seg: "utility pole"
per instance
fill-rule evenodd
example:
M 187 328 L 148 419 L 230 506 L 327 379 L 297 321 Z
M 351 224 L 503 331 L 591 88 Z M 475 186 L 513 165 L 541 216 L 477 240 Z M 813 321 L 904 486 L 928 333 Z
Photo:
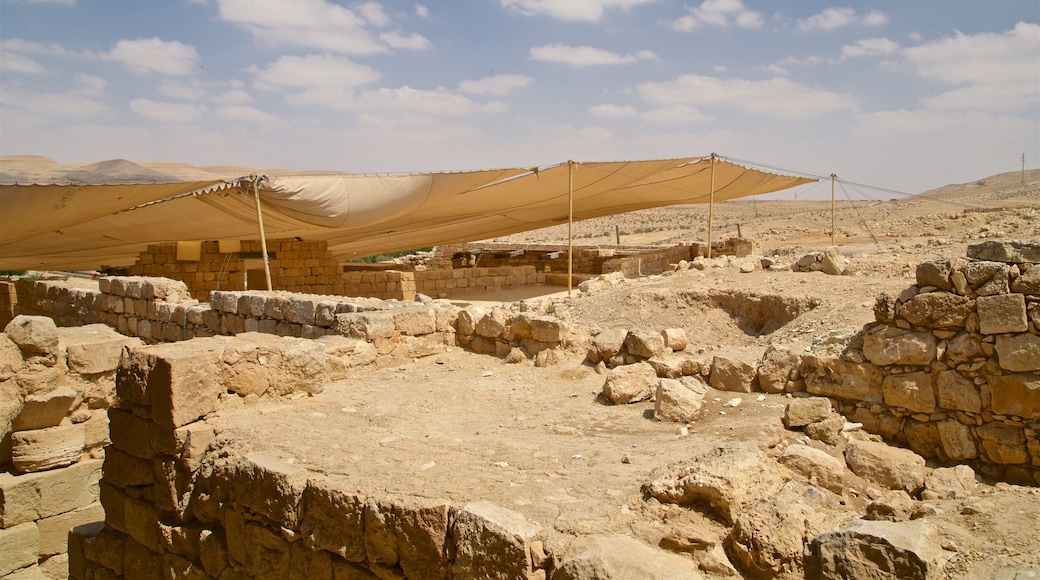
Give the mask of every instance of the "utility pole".
M 1025 153 L 1022 153 L 1021 160 L 1022 165 L 1021 174 L 1021 183 L 1024 184 L 1025 182 L 1024 172 L 1025 168 Z

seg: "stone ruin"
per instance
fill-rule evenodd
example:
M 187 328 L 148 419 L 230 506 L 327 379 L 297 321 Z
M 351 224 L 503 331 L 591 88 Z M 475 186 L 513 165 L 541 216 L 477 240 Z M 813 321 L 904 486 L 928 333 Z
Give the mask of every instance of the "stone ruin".
M 179 340 L 175 331 L 149 336 L 150 347 L 100 325 L 60 329 L 36 317 L 18 316 L 0 337 L 4 433 L 15 473 L 0 475 L 0 574 L 33 570 L 52 578 L 67 563 L 71 578 L 242 577 L 359 578 L 435 577 L 592 579 L 590 571 L 612 567 L 628 577 L 700 577 L 694 561 L 618 535 L 578 537 L 565 547 L 547 544 L 534 521 L 485 501 L 456 506 L 439 500 L 383 497 L 259 452 L 243 452 L 205 419 L 212 411 L 265 396 L 302 397 L 380 357 L 426 356 L 452 342 L 514 362 L 549 364 L 584 344 L 588 361 L 605 372 L 602 398 L 616 404 L 655 399 L 655 419 L 682 422 L 698 417 L 707 385 L 723 391 L 791 394 L 784 422 L 786 428 L 837 449 L 839 457 L 799 443 L 788 444 L 775 461 L 756 448 L 725 447 L 653 470 L 643 485 L 644 496 L 666 504 L 695 508 L 732 527 L 724 539 L 663 538 L 660 545 L 681 552 L 707 547 L 698 564 L 703 572 L 771 577 L 804 571 L 808 578 L 874 574 L 880 565 L 901 577 L 930 578 L 939 574 L 946 559 L 919 499 L 961 498 L 975 487 L 975 474 L 1030 485 L 1040 484 L 1040 264 L 1040 243 L 986 243 L 969 247 L 968 259 L 937 259 L 917 266 L 917 284 L 896 297 L 880 295 L 874 310 L 877 321 L 856 334 L 823 339 L 805 354 L 772 347 L 759 361 L 684 356 L 687 339 L 678 329 L 602 331 L 587 338 L 552 313 L 551 305 L 456 309 L 445 303 L 362 308 L 357 301 L 251 292 L 214 294 L 206 308 L 228 335 Z M 841 510 L 821 492 L 842 494 L 853 476 L 879 486 L 865 517 L 843 524 L 835 519 Z M 123 312 L 102 311 L 128 320 L 145 296 L 143 281 L 108 282 L 123 289 Z M 70 527 L 67 557 L 61 539 Z M 879 437 L 910 448 L 889 448 Z M 116 300 L 93 296 L 94 304 Z

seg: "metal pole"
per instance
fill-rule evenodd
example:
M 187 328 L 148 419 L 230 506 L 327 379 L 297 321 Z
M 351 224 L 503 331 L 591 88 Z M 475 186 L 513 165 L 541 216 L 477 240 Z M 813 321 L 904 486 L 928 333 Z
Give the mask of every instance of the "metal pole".
M 252 174 L 251 177 L 256 206 L 257 218 L 260 236 L 262 254 L 266 281 L 268 291 L 272 291 L 273 287 L 270 270 L 266 238 L 263 222 L 260 200 L 258 182 L 259 180 L 257 174 Z
M 835 188 L 836 174 L 831 173 L 832 185 L 831 213 L 831 245 L 834 246 L 835 244 Z
M 574 162 L 569 159 L 568 165 L 569 189 L 568 187 L 569 203 L 568 228 L 568 296 L 570 296 L 572 291 L 573 282 L 572 278 L 573 274 L 573 183 Z
M 711 153 L 711 177 L 710 186 L 709 209 L 709 216 L 707 238 L 707 258 L 712 259 L 712 237 L 713 215 L 713 208 L 715 185 L 715 171 L 716 153 Z

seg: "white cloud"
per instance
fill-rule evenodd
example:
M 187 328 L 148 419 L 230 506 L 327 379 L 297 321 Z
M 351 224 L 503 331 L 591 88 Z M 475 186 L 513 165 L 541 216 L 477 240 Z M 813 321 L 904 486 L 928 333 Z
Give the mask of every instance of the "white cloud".
M 28 40 L 16 37 L 0 40 L 0 50 L 4 55 L 5 59 L 9 53 L 34 54 L 56 56 L 70 58 L 89 58 L 94 56 L 86 52 L 73 52 L 56 43 L 51 43 L 47 44 Z
M 851 24 L 857 21 L 857 15 L 854 9 L 846 7 L 830 7 L 806 19 L 799 20 L 798 25 L 799 29 L 804 30 L 811 30 L 815 29 L 830 30 Z
M 637 109 L 631 106 L 622 106 L 611 104 L 600 104 L 589 108 L 589 113 L 597 117 L 612 118 L 635 117 L 639 114 Z
M 420 50 L 425 50 L 431 47 L 432 43 L 423 35 L 416 33 L 405 35 L 398 31 L 388 32 L 379 34 L 379 39 L 391 48 L 397 49 Z
M 385 13 L 381 4 L 376 2 L 365 2 L 350 9 L 326 0 L 217 0 L 220 18 L 244 28 L 253 34 L 257 41 L 269 44 L 313 48 L 336 53 L 363 55 L 387 52 L 391 48 L 416 48 L 416 44 L 429 41 L 419 35 L 409 35 L 399 32 L 380 38 L 376 30 L 390 26 L 394 20 Z M 415 11 L 421 12 L 418 4 Z
M 477 103 L 463 95 L 458 94 L 441 87 L 431 90 L 424 90 L 406 86 L 398 88 L 384 88 L 362 91 L 357 91 L 344 87 L 313 87 L 300 92 L 286 96 L 286 102 L 295 105 L 314 105 L 335 110 L 354 111 L 370 117 L 393 114 L 408 113 L 420 115 L 445 116 L 463 116 L 472 114 L 500 112 L 506 109 L 506 105 L 498 101 L 493 101 L 486 103 Z
M 868 56 L 884 56 L 889 55 L 895 52 L 900 48 L 899 44 L 886 38 L 876 38 L 862 39 L 857 41 L 851 45 L 843 45 L 842 52 L 842 59 L 848 58 Z
M 430 14 L 429 10 L 426 6 L 417 3 L 415 6 L 415 13 L 417 17 L 423 18 L 427 18 Z
M 197 100 L 203 97 L 206 93 L 205 89 L 198 85 L 198 83 L 187 83 L 170 79 L 165 79 L 158 85 L 158 91 L 165 96 L 183 100 Z
M 488 94 L 500 96 L 506 95 L 516 89 L 524 87 L 533 83 L 534 79 L 526 75 L 508 74 L 496 75 L 474 80 L 464 80 L 459 85 L 460 91 L 472 94 Z
M 210 99 L 215 103 L 226 106 L 244 105 L 253 102 L 253 97 L 247 92 L 240 89 L 233 89 L 214 96 Z
M 19 1 L 30 4 L 57 4 L 69 6 L 73 6 L 76 4 L 76 0 L 19 0 Z
M 658 0 L 501 0 L 501 5 L 505 8 L 527 16 L 545 16 L 566 21 L 598 21 L 606 11 L 614 9 L 627 10 L 633 7 L 654 2 Z
M 198 120 L 206 109 L 204 106 L 181 103 L 175 103 L 156 101 L 144 98 L 134 98 L 129 104 L 132 111 L 140 116 L 153 120 L 168 123 L 186 123 Z
M 662 124 L 700 122 L 711 118 L 693 107 L 682 105 L 672 105 L 674 106 L 663 107 L 651 110 L 642 114 L 641 118 L 650 122 Z
M 877 10 L 873 10 L 863 17 L 864 24 L 870 26 L 879 26 L 888 23 L 889 19 L 888 15 L 883 12 Z
M 938 80 L 959 87 L 924 101 L 926 107 L 934 109 L 955 109 L 1004 110 L 1030 106 L 1035 107 L 1040 97 L 1040 69 L 1036 66 L 1040 57 L 1040 24 L 1019 22 L 1011 31 L 1003 33 L 984 33 L 968 35 L 958 32 L 953 36 L 921 45 L 904 49 L 903 54 L 923 77 Z
M 376 80 L 381 76 L 377 71 L 365 65 L 356 63 L 347 58 L 324 54 L 299 57 L 295 56 L 283 56 L 262 70 L 256 71 L 256 85 L 267 90 L 276 87 L 352 87 L 362 85 Z
M 11 52 L 3 52 L 0 56 L 0 70 L 6 73 L 41 74 L 46 72 L 46 68 L 30 57 Z
M 165 41 L 154 37 L 148 39 L 126 40 L 119 41 L 103 58 L 123 64 L 127 69 L 135 73 L 144 73 L 155 72 L 161 74 L 174 76 L 190 74 L 194 71 L 200 59 L 195 47 L 176 41 Z
M 780 77 L 759 81 L 740 79 L 726 79 L 697 75 L 685 75 L 671 81 L 642 83 L 637 88 L 643 98 L 652 103 L 662 105 L 730 105 L 749 112 L 766 114 L 784 118 L 805 118 L 821 116 L 832 112 L 856 109 L 856 101 L 850 96 L 808 86 Z
M 689 8 L 688 13 L 670 23 L 670 27 L 678 31 L 689 32 L 697 28 L 706 27 L 719 27 L 724 28 L 732 26 L 751 29 L 760 28 L 764 23 L 764 19 L 761 13 L 746 7 L 741 0 L 706 0 L 698 6 Z
M 4 105 L 52 117 L 73 118 L 83 118 L 94 117 L 106 110 L 105 104 L 101 100 L 108 82 L 101 77 L 83 74 L 78 74 L 73 77 L 73 87 L 66 91 L 39 93 L 26 90 L 19 86 L 5 85 L 0 94 L 0 101 Z
M 242 105 L 229 105 L 217 108 L 214 112 L 215 116 L 222 119 L 233 121 L 262 122 L 270 122 L 277 119 L 275 117 L 256 108 Z
M 602 49 L 586 46 L 572 46 L 559 43 L 554 43 L 531 48 L 529 52 L 531 60 L 564 64 L 578 67 L 587 66 L 616 65 L 629 64 L 641 60 L 657 59 L 656 55 L 650 51 L 641 51 L 636 54 L 623 55 Z

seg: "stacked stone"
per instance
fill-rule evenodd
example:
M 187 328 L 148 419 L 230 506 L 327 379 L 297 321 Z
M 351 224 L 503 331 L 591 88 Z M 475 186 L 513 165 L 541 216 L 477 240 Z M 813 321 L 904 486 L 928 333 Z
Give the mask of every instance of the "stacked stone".
M 434 296 L 445 294 L 456 289 L 498 290 L 546 283 L 546 273 L 537 271 L 535 266 L 501 266 L 495 267 L 460 268 L 448 270 L 431 270 L 414 272 L 415 290 L 421 293 Z
M 683 261 L 689 261 L 694 255 L 691 251 L 692 246 L 681 245 L 676 247 L 639 252 L 633 255 L 626 255 L 614 257 L 603 261 L 599 271 L 605 274 L 619 272 L 624 274 L 628 278 L 658 274 L 667 271 L 671 271 L 670 265 Z
M 799 272 L 821 272 L 831 275 L 845 275 L 851 273 L 849 266 L 849 260 L 841 255 L 837 248 L 829 248 L 823 252 L 813 252 L 803 256 L 789 266 L 792 271 Z
M 917 266 L 917 283 L 897 297 L 881 294 L 874 305 L 877 322 L 863 331 L 861 347 L 854 340 L 839 360 L 808 356 L 803 359 L 802 370 L 808 392 L 844 400 L 843 412 L 872 432 L 905 443 L 920 454 L 947 464 L 967 463 L 988 476 L 1020 483 L 1040 484 L 1040 256 L 1040 242 L 988 242 L 968 247 L 968 259 L 936 259 Z
M 221 437 L 204 417 L 220 408 L 228 390 L 242 390 L 241 375 L 231 376 L 222 371 L 222 339 L 198 339 L 188 342 L 139 348 L 125 359 L 116 378 L 121 404 L 111 412 L 112 442 L 106 457 L 100 491 L 105 513 L 104 525 L 76 527 L 70 535 L 70 578 L 254 577 L 261 578 L 404 578 L 519 578 L 532 572 L 533 541 L 540 528 L 517 514 L 481 501 L 458 508 L 438 499 L 404 499 L 358 492 L 347 478 L 312 473 L 268 451 L 250 451 L 248 442 Z
M 96 290 L 78 287 L 61 280 L 50 280 L 23 278 L 14 283 L 17 297 L 14 314 L 37 315 L 50 317 L 60 326 L 75 326 L 103 322 L 99 313 L 96 302 L 99 294 Z
M 28 577 L 66 578 L 67 574 L 67 533 L 71 527 L 103 519 L 97 488 L 104 445 L 108 443 L 107 409 L 115 400 L 115 370 L 124 347 L 140 345 L 140 340 L 123 337 L 102 324 L 59 330 L 50 318 L 19 315 L 10 322 L 0 336 L 0 470 L 0 570 L 0 577 L 15 571 Z
M 12 320 L 15 315 L 14 311 L 17 304 L 17 294 L 14 282 L 0 280 L 0 327 L 4 327 Z
M 481 354 L 491 354 L 505 359 L 509 362 L 520 362 L 532 356 L 539 367 L 556 363 L 556 351 L 561 347 L 566 347 L 570 338 L 570 330 L 567 324 L 555 316 L 533 310 L 525 302 L 508 306 L 488 309 L 478 306 L 470 306 L 458 312 L 457 323 L 457 339 L 460 346 Z
M 339 274 L 333 285 L 334 293 L 338 295 L 384 299 L 413 300 L 417 292 L 416 279 L 416 272 L 406 272 L 389 270 L 371 272 L 347 271 Z

